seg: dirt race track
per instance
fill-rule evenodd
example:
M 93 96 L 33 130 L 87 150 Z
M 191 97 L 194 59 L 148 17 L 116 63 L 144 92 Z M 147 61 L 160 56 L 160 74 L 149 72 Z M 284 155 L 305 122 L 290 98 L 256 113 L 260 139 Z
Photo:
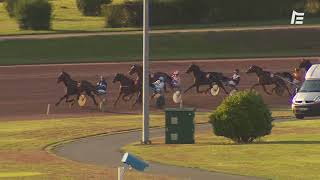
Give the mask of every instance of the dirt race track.
M 51 113 L 50 117 L 70 117 L 88 115 L 101 115 L 90 99 L 88 106 L 84 108 L 80 108 L 76 105 L 71 108 L 63 102 L 59 107 L 54 107 L 55 102 L 64 94 L 64 85 L 56 83 L 57 76 L 62 69 L 66 70 L 76 80 L 89 80 L 94 83 L 98 80 L 99 75 L 104 75 L 107 79 L 109 86 L 107 113 L 116 113 L 120 114 L 133 113 L 139 113 L 142 107 L 138 106 L 133 111 L 130 107 L 132 102 L 126 103 L 121 101 L 115 109 L 111 107 L 117 96 L 119 88 L 119 84 L 112 84 L 114 74 L 118 72 L 127 73 L 132 63 L 107 63 L 105 64 L 84 64 L 62 65 L 46 65 L 24 66 L 16 66 L 0 67 L 0 120 L 25 119 L 40 119 L 46 116 L 47 105 L 52 104 Z M 292 71 L 295 66 L 296 68 L 302 58 L 279 58 L 277 59 L 255 59 L 229 60 L 193 61 L 196 65 L 197 64 L 205 71 L 211 71 L 222 72 L 231 77 L 234 68 L 239 68 L 241 72 L 240 90 L 249 88 L 258 80 L 254 74 L 248 75 L 244 73 L 250 66 L 254 64 L 262 67 L 271 72 Z M 197 94 L 194 89 L 184 95 L 184 105 L 190 107 L 195 107 L 201 110 L 212 110 L 219 104 L 226 95 L 222 91 L 218 97 L 202 94 Z M 175 70 L 180 70 L 182 74 L 182 80 L 183 88 L 185 88 L 193 82 L 193 76 L 184 73 L 186 69 L 192 62 L 192 61 L 170 61 L 171 62 L 152 62 L 151 67 L 152 72 L 159 71 L 170 73 Z M 279 97 L 275 95 L 270 96 L 263 93 L 264 101 L 271 107 L 290 107 L 290 98 L 287 94 L 283 97 Z M 179 106 L 172 103 L 172 91 L 167 95 L 167 107 L 172 107 Z M 319 62 L 320 58 L 310 58 L 315 63 Z M 151 103 L 152 110 L 156 110 L 153 100 Z M 261 92 L 260 86 L 257 90 Z

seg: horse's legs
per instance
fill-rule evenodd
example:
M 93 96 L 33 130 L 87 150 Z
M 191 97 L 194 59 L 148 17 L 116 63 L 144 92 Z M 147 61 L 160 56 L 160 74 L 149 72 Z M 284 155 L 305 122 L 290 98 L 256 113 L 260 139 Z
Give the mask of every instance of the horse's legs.
M 201 93 L 207 93 L 205 94 L 209 93 L 210 89 L 212 89 L 212 85 L 210 83 L 209 88 L 206 89 L 202 91 L 198 91 Z
M 132 99 L 133 95 L 134 94 L 125 94 L 122 96 L 122 100 L 126 101 L 130 101 Z M 129 96 L 129 97 L 127 100 L 126 98 Z
M 135 103 L 133 104 L 131 108 L 134 109 L 135 108 L 136 104 L 141 103 L 142 103 L 142 95 L 141 91 L 140 91 L 137 96 Z
M 65 99 L 67 100 L 69 95 L 67 94 L 65 95 L 59 99 L 59 101 L 54 105 L 57 106 L 58 106 L 64 98 Z
M 226 94 L 229 94 L 229 91 L 228 93 L 224 86 L 222 82 L 221 81 L 217 81 L 217 85 L 221 88 L 223 89 Z
M 72 102 L 71 105 L 72 107 L 74 105 L 75 101 L 75 99 L 71 99 L 73 100 L 69 100 L 67 101 L 66 99 L 66 102 Z M 81 95 L 79 92 L 77 95 L 76 101 L 78 101 Z
M 117 107 L 116 106 L 120 98 L 123 93 L 123 92 L 124 91 L 120 90 L 119 94 L 115 102 L 114 101 L 113 107 Z
M 96 106 L 99 104 L 97 103 L 95 98 L 93 94 L 90 92 L 86 92 L 87 95 L 92 98 L 93 101 Z
M 164 84 L 164 88 L 163 88 L 165 93 L 166 93 L 170 92 L 167 90 L 167 86 L 168 85 Z
M 200 86 L 198 85 L 196 85 L 196 91 L 197 93 L 201 93 L 208 92 L 208 90 L 212 89 L 210 87 L 212 85 L 209 85 L 209 87 L 210 88 L 202 91 L 200 91 Z
M 260 83 L 257 83 L 253 85 L 250 89 L 251 92 L 253 89 L 256 89 L 254 88 L 260 85 Z
M 195 82 L 193 85 L 192 85 L 183 92 L 185 93 L 191 89 L 197 86 Z
M 282 87 L 286 89 L 290 97 L 292 96 L 292 95 L 287 84 L 284 82 L 281 81 L 276 84 L 278 87 Z M 292 83 L 291 86 L 292 88 Z
M 268 95 L 272 95 L 272 93 L 268 92 L 265 86 L 266 85 L 262 85 L 264 92 L 268 94 Z
M 293 95 L 291 93 L 288 86 L 286 85 L 284 85 L 290 97 Z

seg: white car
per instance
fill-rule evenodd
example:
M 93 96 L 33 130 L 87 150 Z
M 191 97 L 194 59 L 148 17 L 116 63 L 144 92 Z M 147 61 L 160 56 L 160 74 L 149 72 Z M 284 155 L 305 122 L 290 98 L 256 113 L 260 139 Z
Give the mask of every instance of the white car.
M 292 101 L 292 110 L 296 117 L 296 118 L 301 119 L 308 116 L 319 116 L 320 114 L 320 64 L 314 64 L 308 71 L 305 78 L 305 81 L 300 89 L 294 97 Z

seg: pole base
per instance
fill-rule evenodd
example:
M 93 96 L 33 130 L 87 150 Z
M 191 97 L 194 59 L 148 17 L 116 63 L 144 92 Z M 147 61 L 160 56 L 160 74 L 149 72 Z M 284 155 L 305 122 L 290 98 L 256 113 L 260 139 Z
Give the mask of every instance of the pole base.
M 141 141 L 142 146 L 143 145 L 151 145 L 153 143 L 149 140 L 145 142 L 143 141 Z

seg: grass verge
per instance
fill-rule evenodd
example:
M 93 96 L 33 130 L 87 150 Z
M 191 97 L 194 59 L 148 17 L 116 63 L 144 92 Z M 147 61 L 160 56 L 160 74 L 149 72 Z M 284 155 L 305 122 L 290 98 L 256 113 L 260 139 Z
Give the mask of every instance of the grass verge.
M 313 120 L 311 121 L 299 121 L 275 123 L 272 134 L 264 138 L 259 142 L 252 144 L 235 144 L 229 140 L 222 137 L 215 136 L 210 132 L 197 135 L 195 145 L 163 145 L 163 139 L 153 140 L 153 145 L 147 146 L 142 146 L 135 144 L 128 145 L 124 149 L 148 160 L 163 163 L 187 167 L 200 168 L 205 170 L 222 172 L 225 173 L 259 177 L 269 179 L 319 179 L 320 155 L 320 120 Z
M 116 116 L 60 119 L 25 121 L 16 121 L 0 122 L 0 178 L 11 178 L 36 179 L 116 179 L 116 170 L 81 164 L 59 158 L 45 150 L 48 145 L 76 138 L 97 134 L 106 133 L 104 134 L 131 129 L 138 129 L 141 125 L 141 116 L 135 115 L 114 115 Z M 165 180 L 170 178 L 130 172 L 126 178 L 131 179 L 161 179 Z M 163 126 L 163 115 L 151 115 L 151 127 Z M 197 117 L 197 122 L 203 122 L 207 121 L 207 115 L 201 112 Z
M 229 32 L 209 32 L 187 33 L 153 34 L 151 37 L 151 50 L 150 55 L 153 60 L 178 59 L 200 59 L 225 58 L 273 57 L 304 56 L 316 56 L 320 55 L 320 29 L 297 29 L 293 30 L 277 30 Z M 142 59 L 142 35 L 118 35 L 114 36 L 96 36 L 50 39 L 9 40 L 4 40 L 0 42 L 0 65 L 31 64 L 72 63 L 104 62 L 117 61 L 129 61 Z
M 137 115 L 113 115 L 115 116 L 59 119 L 38 120 L 18 121 L 0 121 L 0 178 L 11 178 L 36 179 L 116 179 L 116 169 L 98 167 L 81 164 L 59 158 L 49 152 L 52 145 L 60 142 L 64 142 L 72 139 L 99 134 L 109 134 L 114 132 L 140 128 L 141 124 L 141 116 Z M 136 173 L 129 173 L 127 179 L 161 179 L 165 180 L 170 178 Z M 150 126 L 155 127 L 164 126 L 163 113 L 156 115 L 152 115 Z M 207 122 L 209 113 L 197 113 L 196 118 L 196 123 L 202 123 Z M 285 110 L 277 111 L 273 112 L 278 112 L 277 116 L 281 116 Z

